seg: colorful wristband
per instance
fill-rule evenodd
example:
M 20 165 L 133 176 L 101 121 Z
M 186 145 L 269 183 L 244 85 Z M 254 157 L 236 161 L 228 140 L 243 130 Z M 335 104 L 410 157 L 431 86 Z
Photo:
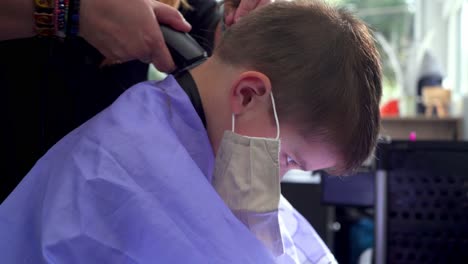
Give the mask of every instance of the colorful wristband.
M 69 2 L 68 0 L 55 0 L 55 35 L 60 38 L 62 38 L 62 39 L 66 37 L 67 21 Z
M 54 7 L 54 0 L 34 0 L 35 5 L 36 9 L 53 9 Z
M 54 0 L 34 0 L 35 8 L 34 16 L 35 22 L 35 27 L 36 31 L 39 36 L 53 36 L 55 32 L 54 25 L 55 24 L 54 17 L 54 7 L 55 5 Z
M 65 38 L 67 34 L 67 27 L 69 11 L 69 0 L 34 0 L 35 8 L 34 17 L 35 23 L 35 27 L 36 31 L 39 36 L 48 36 L 46 37 L 55 36 L 61 38 Z

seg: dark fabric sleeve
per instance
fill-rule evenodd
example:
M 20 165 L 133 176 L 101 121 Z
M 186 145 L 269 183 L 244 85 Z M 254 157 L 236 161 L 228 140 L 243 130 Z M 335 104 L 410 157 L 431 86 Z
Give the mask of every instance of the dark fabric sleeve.
M 0 42 L 0 71 L 1 111 L 3 115 L 1 145 L 1 156 L 4 157 L 0 163 L 2 171 L 0 179 L 0 204 L 21 180 L 40 157 L 59 140 L 73 129 L 79 126 L 111 104 L 124 91 L 129 87 L 139 82 L 146 80 L 148 65 L 135 61 L 108 67 L 99 67 L 103 57 L 99 52 L 82 39 L 71 40 L 64 43 L 51 39 L 30 38 L 5 41 Z
M 52 146 L 65 135 L 110 105 L 128 88 L 139 82 L 145 81 L 147 77 L 148 65 L 138 61 L 134 61 L 106 67 L 100 67 L 103 57 L 97 50 L 81 38 L 72 39 L 63 43 L 52 39 L 28 38 L 0 42 L 0 71 L 1 111 L 4 116 L 2 124 L 1 155 L 4 159 L 0 162 L 1 173 L 0 182 L 0 204 L 21 180 L 40 157 Z M 182 12 L 193 28 L 191 33 L 209 53 L 212 49 L 215 29 L 220 17 L 215 0 L 189 0 L 194 9 Z

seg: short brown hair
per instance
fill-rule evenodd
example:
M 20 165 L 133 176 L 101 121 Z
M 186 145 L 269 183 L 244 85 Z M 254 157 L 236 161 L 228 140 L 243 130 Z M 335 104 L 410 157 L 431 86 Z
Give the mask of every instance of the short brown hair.
M 379 105 L 381 94 L 381 69 L 380 58 L 371 32 L 365 24 L 344 9 L 334 8 L 320 1 L 304 1 L 276 2 L 253 12 L 228 29 L 215 50 L 215 55 L 222 61 L 228 64 L 251 68 L 267 75 L 271 81 L 278 111 L 280 121 L 297 127 L 302 135 L 313 140 L 325 140 L 332 145 L 341 156 L 341 163 L 333 169 L 334 173 L 344 173 L 358 167 L 370 154 L 375 146 L 380 126 Z

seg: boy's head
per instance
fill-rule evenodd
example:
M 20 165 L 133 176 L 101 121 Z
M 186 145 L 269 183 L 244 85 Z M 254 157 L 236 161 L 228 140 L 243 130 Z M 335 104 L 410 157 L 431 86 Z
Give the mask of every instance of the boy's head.
M 317 1 L 293 1 L 289 2 L 277 2 L 262 8 L 245 17 L 226 31 L 217 46 L 213 56 L 207 63 L 194 71 L 195 80 L 202 79 L 211 86 L 209 92 L 201 91 L 208 124 L 208 133 L 216 151 L 224 130 L 231 129 L 231 113 L 236 117 L 236 133 L 250 136 L 273 137 L 276 133 L 270 98 L 270 91 L 274 96 L 281 129 L 281 168 L 283 173 L 289 169 L 299 166 L 306 170 L 330 169 L 339 174 L 358 167 L 370 154 L 376 142 L 380 121 L 378 108 L 381 95 L 381 69 L 378 53 L 372 36 L 365 24 L 342 9 L 335 9 Z M 204 68 L 206 72 L 205 78 L 196 77 L 197 71 Z

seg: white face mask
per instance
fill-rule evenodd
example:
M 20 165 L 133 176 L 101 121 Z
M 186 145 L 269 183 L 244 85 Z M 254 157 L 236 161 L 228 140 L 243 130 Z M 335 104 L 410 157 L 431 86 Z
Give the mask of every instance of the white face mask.
M 215 168 L 212 183 L 215 189 L 237 218 L 246 225 L 265 246 L 270 249 L 275 256 L 283 255 L 283 244 L 280 231 L 278 216 L 278 211 L 280 196 L 280 186 L 279 163 L 280 142 L 279 138 L 280 130 L 273 95 L 271 94 L 272 103 L 277 129 L 277 135 L 275 139 L 251 137 L 235 134 L 235 115 L 232 116 L 232 131 L 225 131 L 216 157 Z

